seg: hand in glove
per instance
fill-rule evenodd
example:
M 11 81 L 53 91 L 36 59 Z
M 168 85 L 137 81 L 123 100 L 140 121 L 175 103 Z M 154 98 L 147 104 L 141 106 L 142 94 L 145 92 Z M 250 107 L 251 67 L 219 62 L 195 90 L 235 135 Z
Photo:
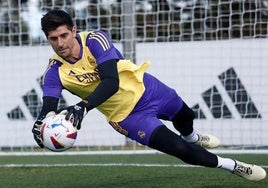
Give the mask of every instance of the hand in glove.
M 87 107 L 87 103 L 84 101 L 82 101 L 76 104 L 77 105 L 67 107 L 68 114 L 67 112 L 66 116 L 66 120 L 73 120 L 73 126 L 77 128 L 79 130 L 81 127 L 81 123 L 83 119 L 87 113 L 88 112 Z
M 39 120 L 35 121 L 35 122 L 33 126 L 32 131 L 34 139 L 39 146 L 40 148 L 44 148 L 43 142 L 41 136 L 41 130 L 40 130 L 43 124 L 42 120 L 44 119 L 44 118 L 41 120 Z M 46 118 L 51 116 L 55 114 L 56 113 L 52 111 L 48 113 L 45 117 Z

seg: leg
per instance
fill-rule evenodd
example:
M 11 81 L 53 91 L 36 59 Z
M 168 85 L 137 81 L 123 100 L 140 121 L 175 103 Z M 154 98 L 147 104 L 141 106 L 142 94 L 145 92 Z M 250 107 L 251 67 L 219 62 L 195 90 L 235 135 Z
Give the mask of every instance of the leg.
M 174 126 L 174 128 L 180 132 L 182 136 L 186 136 L 190 135 L 193 131 L 193 121 L 195 117 L 195 115 L 193 111 L 183 102 L 183 105 L 181 109 L 171 120 Z
M 214 136 L 206 134 L 196 133 L 193 128 L 193 121 L 195 117 L 195 115 L 193 111 L 184 103 L 181 109 L 171 120 L 173 124 L 175 129 L 179 131 L 181 134 L 183 139 L 191 143 L 194 143 L 203 147 L 208 148 L 213 148 L 218 147 L 220 143 L 219 139 Z
M 170 130 L 165 126 L 160 126 L 155 130 L 151 136 L 149 143 L 149 147 L 151 147 L 155 149 L 165 153 L 176 157 L 189 164 L 205 166 L 206 167 L 217 167 L 218 161 L 217 162 L 217 157 L 216 155 L 209 152 L 203 148 L 194 144 L 191 144 L 187 142 Z
M 159 126 L 152 134 L 149 143 L 149 147 L 150 147 L 165 153 L 176 157 L 189 164 L 195 165 L 199 165 L 207 167 L 216 167 L 227 170 L 235 174 L 248 180 L 256 181 L 260 181 L 266 177 L 266 171 L 261 167 L 256 165 L 248 164 L 235 160 L 228 158 L 223 158 L 216 155 L 197 145 L 186 142 L 182 138 L 171 131 L 165 126 Z

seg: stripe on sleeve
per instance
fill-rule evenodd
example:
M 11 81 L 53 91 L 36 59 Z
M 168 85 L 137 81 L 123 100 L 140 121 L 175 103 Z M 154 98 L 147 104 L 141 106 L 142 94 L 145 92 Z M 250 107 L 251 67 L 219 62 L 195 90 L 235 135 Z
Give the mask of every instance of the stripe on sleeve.
M 102 47 L 104 51 L 108 50 L 110 47 L 110 45 L 108 41 L 104 35 L 100 33 L 95 33 L 93 36 L 93 38 L 97 40 Z

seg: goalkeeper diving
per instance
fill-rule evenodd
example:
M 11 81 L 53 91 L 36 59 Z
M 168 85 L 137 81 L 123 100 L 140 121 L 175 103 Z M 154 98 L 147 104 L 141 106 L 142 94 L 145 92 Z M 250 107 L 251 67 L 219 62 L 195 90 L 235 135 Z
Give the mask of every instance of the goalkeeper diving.
M 266 176 L 266 171 L 261 167 L 256 165 L 244 163 L 234 159 L 221 157 L 207 150 L 207 148 L 217 148 L 220 144 L 219 139 L 214 136 L 199 132 L 193 128 L 194 113 L 177 93 L 174 89 L 169 87 L 154 76 L 145 71 L 151 63 L 145 61 L 142 65 L 137 65 L 126 59 L 123 56 L 113 44 L 110 37 L 104 32 L 99 30 L 78 32 L 69 14 L 63 10 L 55 9 L 46 13 L 41 19 L 41 27 L 55 53 L 50 58 L 48 66 L 42 78 L 43 102 L 42 110 L 33 126 L 32 132 L 35 140 L 42 149 L 44 146 L 40 137 L 40 129 L 43 119 L 52 112 L 56 113 L 66 113 L 66 119 L 73 118 L 74 122 L 73 125 L 79 129 L 81 128 L 83 118 L 91 110 L 95 108 L 101 112 L 106 118 L 108 123 L 119 133 L 141 144 L 175 157 L 191 165 L 198 165 L 206 167 L 222 169 L 249 180 L 256 181 L 263 180 Z M 69 107 L 61 112 L 57 108 L 61 94 L 64 89 L 81 98 L 81 101 Z M 161 120 L 171 121 L 177 133 L 168 129 Z

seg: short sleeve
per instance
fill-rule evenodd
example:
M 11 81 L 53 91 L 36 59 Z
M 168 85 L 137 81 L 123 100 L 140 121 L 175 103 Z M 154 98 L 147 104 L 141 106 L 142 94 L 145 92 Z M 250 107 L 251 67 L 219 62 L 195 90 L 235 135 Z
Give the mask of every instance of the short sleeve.
M 87 42 L 88 43 L 86 43 L 93 56 L 95 57 L 97 64 L 99 64 L 111 59 L 123 59 L 123 56 L 113 44 L 110 37 L 104 32 L 102 31 L 94 31 L 96 32 L 92 32 L 88 35 Z
M 59 76 L 59 72 L 58 70 L 61 63 L 59 62 L 54 63 L 56 64 L 50 65 L 49 65 L 43 76 L 42 80 L 42 84 L 43 96 L 49 96 L 59 98 L 61 97 L 61 94 L 63 87 L 60 80 Z M 53 61 L 55 61 L 54 59 Z

